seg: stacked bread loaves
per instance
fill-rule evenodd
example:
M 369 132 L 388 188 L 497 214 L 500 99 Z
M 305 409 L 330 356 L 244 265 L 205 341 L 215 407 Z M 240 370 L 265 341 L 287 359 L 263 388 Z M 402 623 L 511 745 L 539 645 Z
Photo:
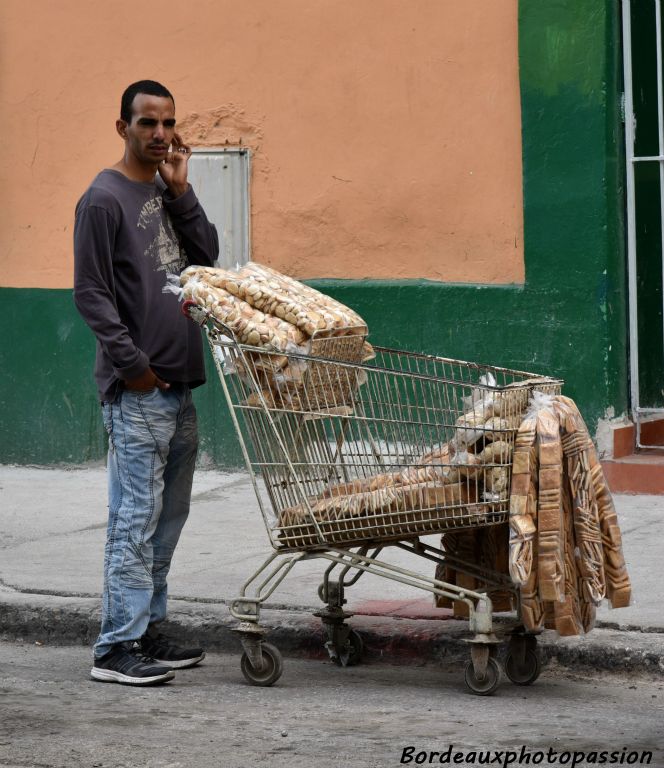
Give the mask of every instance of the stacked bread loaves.
M 484 557 L 482 564 L 509 576 L 520 592 L 521 619 L 526 628 L 533 631 L 548 627 L 565 636 L 588 632 L 594 624 L 596 606 L 606 596 L 614 608 L 630 605 L 631 588 L 622 552 L 620 531 L 614 506 L 589 433 L 574 402 L 563 396 L 536 396 L 534 406 L 519 427 L 514 450 L 510 497 L 509 525 L 500 526 L 495 535 L 504 537 L 509 557 L 498 555 L 493 559 Z M 443 533 L 444 550 L 482 560 L 485 533 L 479 529 Z M 480 585 L 448 567 L 438 567 L 437 577 L 470 589 Z M 509 610 L 514 607 L 509 592 L 493 594 L 494 610 Z M 454 603 L 455 614 L 466 615 L 465 604 Z M 438 599 L 438 606 L 451 606 L 450 600 Z
M 596 452 L 586 426 L 574 402 L 564 396 L 557 396 L 544 403 L 535 416 L 525 422 L 519 432 L 521 460 L 516 453 L 512 487 L 510 525 L 511 550 L 510 559 L 512 580 L 520 587 L 523 621 L 528 629 L 554 628 L 562 635 L 575 635 L 593 628 L 596 607 L 605 596 L 614 608 L 628 606 L 631 598 L 631 588 L 622 552 L 621 539 L 616 513 Z
M 257 351 L 247 351 L 242 359 L 237 362 L 237 372 L 249 386 L 248 404 L 254 406 L 265 405 L 269 408 L 302 410 L 304 397 L 302 382 L 306 366 L 289 354 L 308 354 L 311 350 L 311 339 L 315 336 L 335 337 L 352 335 L 360 338 L 359 357 L 364 360 L 372 359 L 373 351 L 369 343 L 360 339 L 367 335 L 367 325 L 357 313 L 334 299 L 266 266 L 251 262 L 236 271 L 217 268 L 193 266 L 183 271 L 180 278 L 183 298 L 194 301 L 230 331 L 240 344 L 255 347 Z

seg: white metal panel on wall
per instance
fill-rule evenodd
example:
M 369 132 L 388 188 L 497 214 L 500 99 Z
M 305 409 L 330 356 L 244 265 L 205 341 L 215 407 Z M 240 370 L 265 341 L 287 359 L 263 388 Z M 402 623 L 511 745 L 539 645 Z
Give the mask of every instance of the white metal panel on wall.
M 189 163 L 189 180 L 210 221 L 215 224 L 219 235 L 220 251 L 217 264 L 222 267 L 231 268 L 245 263 L 250 260 L 250 216 L 249 197 L 250 155 L 248 150 L 243 148 L 194 148 Z

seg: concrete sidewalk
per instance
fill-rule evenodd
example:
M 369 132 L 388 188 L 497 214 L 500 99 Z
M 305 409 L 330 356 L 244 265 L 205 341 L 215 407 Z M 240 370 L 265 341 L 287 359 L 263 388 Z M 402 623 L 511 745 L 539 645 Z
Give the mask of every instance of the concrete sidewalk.
M 48 469 L 0 466 L 0 634 L 44 642 L 91 642 L 97 632 L 106 520 L 105 469 L 100 466 L 71 469 Z M 272 551 L 248 474 L 197 471 L 191 514 L 177 551 L 169 579 L 171 599 L 171 628 L 184 637 L 222 649 L 239 649 L 239 643 L 229 630 L 235 623 L 227 609 L 244 582 Z M 552 632 L 545 632 L 539 641 L 545 657 L 568 665 L 641 670 L 664 675 L 664 611 L 658 589 L 661 583 L 664 536 L 664 498 L 660 496 L 615 496 L 624 542 L 624 551 L 633 587 L 633 606 L 613 611 L 602 605 L 595 630 L 586 637 L 560 639 Z M 348 592 L 348 610 L 357 614 L 350 622 L 363 633 L 370 654 L 425 660 L 469 654 L 462 639 L 468 636 L 467 623 L 452 620 L 449 611 L 433 608 L 431 598 L 423 591 L 366 573 Z M 321 652 L 320 621 L 310 615 L 321 606 L 316 593 L 327 562 L 316 560 L 297 564 L 264 607 L 260 621 L 274 630 L 270 638 L 285 651 Z M 398 550 L 386 550 L 384 559 L 430 576 L 433 570 L 431 563 Z M 508 618 L 498 617 L 498 629 Z

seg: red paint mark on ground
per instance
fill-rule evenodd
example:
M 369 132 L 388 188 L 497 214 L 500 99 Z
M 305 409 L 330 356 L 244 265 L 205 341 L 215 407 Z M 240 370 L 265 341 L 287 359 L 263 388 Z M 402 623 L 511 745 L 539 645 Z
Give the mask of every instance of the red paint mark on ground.
M 372 600 L 350 605 L 348 608 L 353 614 L 369 616 L 387 616 L 396 618 L 436 620 L 448 620 L 453 619 L 452 609 L 435 607 L 429 599 L 418 599 L 416 600 Z

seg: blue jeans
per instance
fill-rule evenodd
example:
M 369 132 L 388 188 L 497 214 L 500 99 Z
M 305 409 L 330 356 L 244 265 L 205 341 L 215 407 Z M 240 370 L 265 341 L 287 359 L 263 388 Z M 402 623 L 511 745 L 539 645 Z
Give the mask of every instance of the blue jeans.
M 155 390 L 145 393 L 123 391 L 115 402 L 103 404 L 104 423 L 109 436 L 108 473 L 109 516 L 105 551 L 101 630 L 94 647 L 95 657 L 103 656 L 113 645 L 139 639 L 150 624 L 163 620 L 166 616 L 167 590 L 166 580 L 175 548 L 188 515 L 198 441 L 196 411 L 188 387 L 174 386 L 169 391 Z

